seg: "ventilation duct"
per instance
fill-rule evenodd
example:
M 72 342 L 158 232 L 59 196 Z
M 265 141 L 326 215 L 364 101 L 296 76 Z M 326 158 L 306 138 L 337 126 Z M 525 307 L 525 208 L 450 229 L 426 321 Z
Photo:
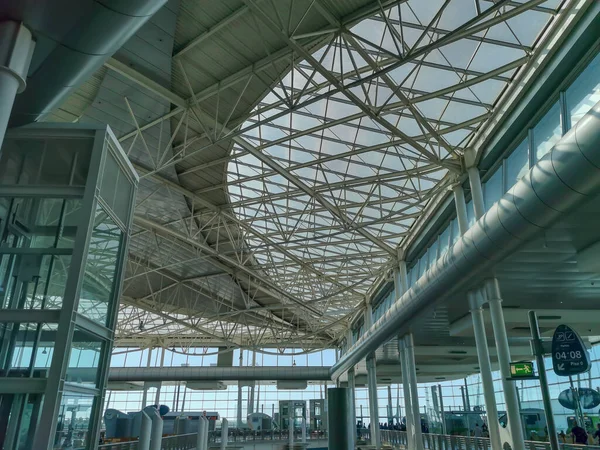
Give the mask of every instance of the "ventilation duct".
M 39 64 L 35 54 L 27 81 L 27 89 L 16 98 L 9 125 L 18 126 L 41 120 L 47 114 L 60 105 L 72 91 L 85 81 L 132 36 L 136 33 L 141 26 L 165 4 L 167 0 L 95 0 L 87 6 L 74 5 L 74 9 L 82 9 L 82 15 L 76 19 L 74 24 L 67 24 L 69 28 L 60 41 L 48 45 L 56 45 Z M 47 27 L 57 28 L 66 24 L 46 24 Z M 34 34 L 43 34 L 45 30 L 34 29 Z M 63 18 L 71 15 L 63 13 Z M 15 11 L 14 15 L 19 15 L 19 11 Z M 37 52 L 43 46 L 37 46 Z
M 474 225 L 410 289 L 395 302 L 382 318 L 369 328 L 332 368 L 331 375 L 335 379 L 391 338 L 408 329 L 410 322 L 453 294 L 469 286 L 477 275 L 483 275 L 504 258 L 600 192 L 600 101 L 564 136 L 546 156 L 542 159 L 519 181 Z

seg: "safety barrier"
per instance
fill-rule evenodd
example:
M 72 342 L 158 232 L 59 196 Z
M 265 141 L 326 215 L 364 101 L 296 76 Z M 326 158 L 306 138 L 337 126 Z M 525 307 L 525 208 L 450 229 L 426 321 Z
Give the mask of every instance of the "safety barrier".
M 452 435 L 428 434 L 423 434 L 424 449 L 433 450 L 491 450 L 491 446 L 490 439 L 486 438 Z M 406 431 L 380 430 L 382 444 L 386 444 L 395 447 L 407 447 L 408 438 Z M 600 450 L 600 446 L 590 445 L 582 445 L 566 443 L 560 443 L 561 450 Z M 551 450 L 549 442 L 539 441 L 525 441 L 527 450 Z
M 197 433 L 192 433 L 190 434 L 176 435 L 163 437 L 161 446 L 161 450 L 189 450 L 196 449 L 196 443 Z M 139 441 L 134 441 L 105 444 L 99 445 L 98 450 L 139 450 Z
M 248 430 L 242 431 L 231 430 L 228 435 L 228 443 L 258 442 L 289 442 L 289 431 L 261 431 L 253 432 Z M 161 450 L 190 450 L 196 448 L 197 433 L 163 437 Z M 98 447 L 99 450 L 139 450 L 139 441 L 135 441 L 107 444 L 103 444 Z M 306 439 L 309 441 L 326 440 L 328 435 L 324 432 L 314 432 L 312 433 L 307 433 Z M 221 432 L 209 432 L 208 443 L 221 443 Z M 301 432 L 294 432 L 294 442 L 298 443 L 302 442 L 302 436 Z
M 238 431 L 234 430 L 228 434 L 228 442 L 242 442 L 265 441 L 289 441 L 289 430 L 280 430 L 258 431 L 242 430 Z M 311 433 L 307 432 L 306 437 L 307 441 L 313 440 L 327 440 L 327 432 L 320 431 Z M 212 432 L 209 436 L 209 442 L 220 442 L 220 433 L 216 432 Z M 294 442 L 302 442 L 302 434 L 299 430 L 294 433 Z

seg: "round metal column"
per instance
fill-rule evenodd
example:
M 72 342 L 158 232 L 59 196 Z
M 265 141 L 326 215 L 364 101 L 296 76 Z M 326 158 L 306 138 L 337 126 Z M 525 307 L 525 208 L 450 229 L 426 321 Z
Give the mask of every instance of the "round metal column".
M 402 383 L 404 399 L 407 434 L 408 448 L 411 449 L 415 448 L 414 445 L 414 433 L 415 435 L 414 427 L 412 409 L 411 394 L 407 363 L 406 360 L 406 350 L 404 340 L 402 337 L 398 337 L 398 343 L 401 366 Z
M 469 179 L 473 205 L 475 216 L 477 220 L 482 217 L 485 213 L 485 209 L 483 193 L 481 181 L 479 172 L 476 166 L 472 166 L 467 169 Z
M 30 31 L 20 23 L 13 21 L 0 21 L 0 147 L 2 144 L 16 95 L 24 90 L 26 85 L 26 78 L 35 45 Z
M 146 412 L 142 411 L 141 413 L 142 417 L 140 431 L 138 447 L 139 450 L 150 450 L 151 435 L 152 423 L 151 419 Z
M 455 183 L 452 187 L 453 194 L 455 203 L 455 207 L 457 215 L 458 222 L 459 232 L 461 236 L 468 230 L 468 219 L 463 186 L 459 183 Z
M 423 440 L 419 402 L 418 397 L 418 388 L 414 352 L 414 343 L 412 334 L 409 334 L 404 337 L 405 347 L 405 355 L 409 380 L 409 384 L 411 395 L 411 402 L 414 427 L 414 448 L 417 450 L 423 450 Z M 409 412 L 407 412 L 408 417 Z
M 355 372 L 354 367 L 348 371 L 348 407 L 349 415 L 348 413 L 349 431 L 351 447 L 354 448 L 355 443 L 357 435 L 356 407 L 355 396 Z
M 492 450 L 502 450 L 502 445 L 499 432 L 499 428 L 498 415 L 493 382 L 492 371 L 484 322 L 483 313 L 480 300 L 475 292 L 469 292 L 468 297 L 473 326 L 483 391 L 489 431 Z
M 505 398 L 508 422 L 510 432 L 512 440 L 511 447 L 515 450 L 525 450 L 524 435 L 521 423 L 519 403 L 516 387 L 514 382 L 509 380 L 511 376 L 510 371 L 510 365 L 511 359 L 510 352 L 501 303 L 502 301 L 497 279 L 493 278 L 486 281 L 485 285 L 495 339 L 502 382 Z
M 349 439 L 350 431 L 348 428 L 349 421 L 347 415 L 350 407 L 349 402 L 349 394 L 347 388 L 330 388 L 328 391 L 328 401 L 329 419 L 328 428 L 329 432 L 328 437 L 328 450 L 354 450 L 354 443 Z
M 381 443 L 379 423 L 378 408 L 377 382 L 376 369 L 376 364 L 375 355 L 371 354 L 366 358 L 368 391 L 369 401 L 370 427 L 371 439 L 371 445 L 374 445 L 377 449 L 381 449 Z

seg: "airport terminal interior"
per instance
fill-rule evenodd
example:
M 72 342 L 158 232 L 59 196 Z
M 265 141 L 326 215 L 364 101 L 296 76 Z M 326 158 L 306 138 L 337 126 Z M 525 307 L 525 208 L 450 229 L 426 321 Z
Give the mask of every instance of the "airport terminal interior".
M 574 450 L 581 446 L 600 447 L 600 1 L 585 0 L 0 0 L 0 450 L 184 450 L 233 449 Z

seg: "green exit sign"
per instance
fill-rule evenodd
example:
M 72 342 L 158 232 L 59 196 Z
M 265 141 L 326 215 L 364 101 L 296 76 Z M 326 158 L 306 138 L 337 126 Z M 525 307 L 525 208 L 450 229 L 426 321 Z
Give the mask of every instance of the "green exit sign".
M 511 377 L 518 377 L 522 378 L 533 377 L 535 376 L 534 372 L 533 363 L 531 362 L 511 362 L 510 365 Z

